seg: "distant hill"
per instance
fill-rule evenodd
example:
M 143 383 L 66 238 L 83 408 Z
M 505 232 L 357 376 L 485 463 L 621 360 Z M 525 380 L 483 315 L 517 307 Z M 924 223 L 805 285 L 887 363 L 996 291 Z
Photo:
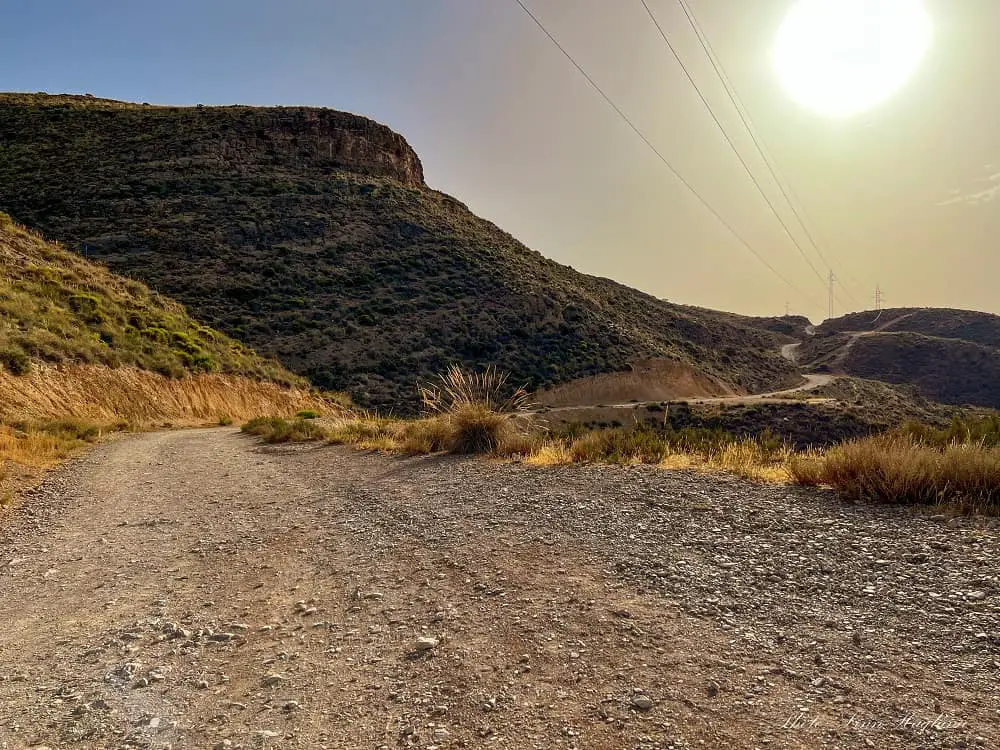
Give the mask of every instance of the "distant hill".
M 816 335 L 806 340 L 799 352 L 799 362 L 814 368 L 897 384 L 912 384 L 926 397 L 943 403 L 1000 408 L 1000 316 L 965 310 L 923 308 L 910 308 L 858 313 L 825 322 L 816 328 Z
M 454 199 L 425 186 L 420 161 L 401 136 L 365 118 L 320 108 L 152 107 L 84 97 L 0 94 L 0 208 L 114 270 L 140 279 L 186 304 L 200 319 L 272 356 L 322 387 L 349 390 L 359 403 L 406 412 L 415 406 L 415 383 L 457 361 L 474 367 L 494 363 L 534 389 L 622 369 L 640 360 L 664 359 L 685 365 L 728 390 L 767 391 L 797 382 L 795 370 L 777 351 L 801 322 L 793 319 L 755 319 L 672 304 L 609 280 L 587 276 L 540 256 Z

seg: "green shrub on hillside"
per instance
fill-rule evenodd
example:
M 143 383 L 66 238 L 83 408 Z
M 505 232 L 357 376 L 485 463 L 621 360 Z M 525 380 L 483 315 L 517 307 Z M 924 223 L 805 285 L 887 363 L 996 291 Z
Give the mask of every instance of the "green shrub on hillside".
M 123 279 L 15 225 L 0 223 L 0 367 L 17 376 L 28 372 L 32 359 L 56 363 L 102 364 L 112 367 L 133 366 L 175 378 L 191 374 L 221 372 L 289 384 L 303 382 L 272 361 L 266 360 L 223 335 L 193 321 L 181 307 L 131 280 Z
M 30 370 L 30 359 L 24 351 L 15 347 L 9 347 L 0 351 L 0 362 L 7 371 L 14 375 L 18 376 L 27 374 Z

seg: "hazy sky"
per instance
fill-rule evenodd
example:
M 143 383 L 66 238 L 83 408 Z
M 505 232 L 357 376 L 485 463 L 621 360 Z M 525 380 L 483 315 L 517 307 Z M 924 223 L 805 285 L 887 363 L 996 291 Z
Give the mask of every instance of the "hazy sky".
M 574 70 L 512 0 L 178 0 L 166 4 L 127 0 L 6 0 L 0 35 L 0 90 L 72 92 L 162 104 L 295 104 L 327 106 L 368 115 L 403 133 L 420 154 L 430 186 L 452 194 L 541 253 L 586 272 L 610 277 L 673 301 L 755 314 L 781 314 L 786 305 L 817 320 L 825 317 L 826 289 L 788 240 L 685 79 L 638 0 L 530 0 L 528 4 L 656 146 L 767 259 L 806 294 L 788 288 L 750 254 L 684 188 Z M 846 287 L 837 293 L 850 309 L 871 309 L 875 283 L 882 283 L 888 305 L 956 306 L 1000 312 L 1000 96 L 1000 3 L 995 0 L 926 0 L 936 25 L 932 50 L 910 83 L 883 106 L 855 118 L 835 122 L 809 113 L 785 97 L 770 66 L 769 50 L 790 0 L 689 0 L 777 163 L 802 203 L 816 239 Z M 675 0 L 648 0 L 778 207 L 781 199 L 767 177 Z

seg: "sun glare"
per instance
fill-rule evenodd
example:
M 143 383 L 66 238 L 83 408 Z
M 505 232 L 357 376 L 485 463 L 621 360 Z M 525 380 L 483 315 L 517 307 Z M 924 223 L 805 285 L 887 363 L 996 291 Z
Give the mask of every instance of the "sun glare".
M 773 62 L 783 87 L 792 98 L 810 110 L 832 117 L 845 117 L 865 111 L 883 102 L 904 85 L 914 73 L 928 50 L 932 35 L 931 19 L 921 0 L 798 0 L 789 12 L 779 31 L 773 54 Z

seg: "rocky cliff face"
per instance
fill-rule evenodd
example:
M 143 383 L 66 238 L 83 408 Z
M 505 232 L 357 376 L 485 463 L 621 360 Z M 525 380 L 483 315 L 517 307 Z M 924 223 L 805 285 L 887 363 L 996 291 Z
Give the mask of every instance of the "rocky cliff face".
M 85 97 L 35 94 L 0 94 L 0 143 L 15 159 L 20 150 L 42 148 L 52 168 L 64 156 L 99 152 L 136 172 L 178 171 L 189 177 L 201 170 L 241 176 L 276 169 L 314 176 L 339 171 L 390 178 L 411 186 L 424 186 L 422 163 L 403 137 L 385 126 L 364 117 L 328 109 L 301 107 L 258 108 L 248 107 L 158 107 Z

